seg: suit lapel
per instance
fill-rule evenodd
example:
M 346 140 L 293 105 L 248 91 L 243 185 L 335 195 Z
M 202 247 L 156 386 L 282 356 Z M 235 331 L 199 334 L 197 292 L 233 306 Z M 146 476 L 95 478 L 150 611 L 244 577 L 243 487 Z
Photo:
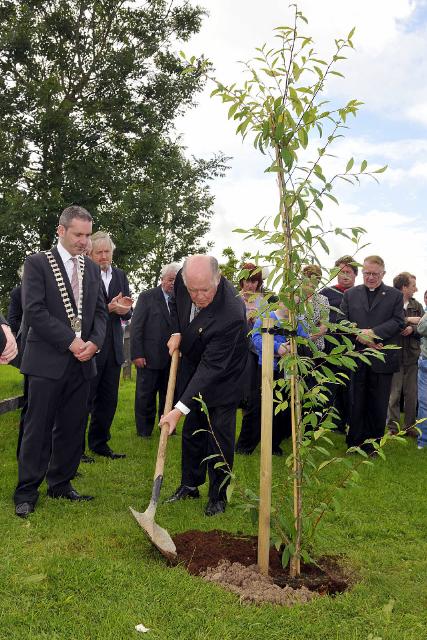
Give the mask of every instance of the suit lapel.
M 74 311 L 77 315 L 77 308 L 74 299 L 74 295 L 72 290 L 70 281 L 66 271 L 65 266 L 59 253 L 56 247 L 53 247 L 51 251 L 60 269 L 69 298 Z M 50 272 L 51 270 L 49 266 Z
M 169 325 L 170 323 L 170 314 L 165 298 L 165 297 L 162 289 L 160 285 L 157 289 L 157 295 L 159 303 L 160 308 L 164 316 L 168 323 Z
M 360 299 L 361 297 L 361 303 L 364 309 L 368 314 L 370 310 L 369 308 L 369 304 L 367 290 L 365 286 L 366 285 L 361 285 L 362 289 Z
M 386 298 L 386 294 L 385 287 L 383 283 L 381 283 L 376 294 L 371 307 L 371 311 Z
M 115 297 L 120 291 L 120 285 L 117 271 L 113 266 L 112 268 L 112 278 L 111 278 L 109 286 L 108 291 L 106 291 L 108 301 L 110 302 L 114 296 Z M 105 286 L 104 284 L 104 288 L 105 290 Z

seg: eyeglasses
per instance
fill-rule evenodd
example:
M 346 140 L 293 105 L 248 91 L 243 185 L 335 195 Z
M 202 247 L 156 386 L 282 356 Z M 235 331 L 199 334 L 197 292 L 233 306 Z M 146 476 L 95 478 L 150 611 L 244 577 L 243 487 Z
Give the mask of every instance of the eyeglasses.
M 381 277 L 384 273 L 385 272 L 377 272 L 365 271 L 363 270 L 362 272 L 363 276 L 377 278 Z

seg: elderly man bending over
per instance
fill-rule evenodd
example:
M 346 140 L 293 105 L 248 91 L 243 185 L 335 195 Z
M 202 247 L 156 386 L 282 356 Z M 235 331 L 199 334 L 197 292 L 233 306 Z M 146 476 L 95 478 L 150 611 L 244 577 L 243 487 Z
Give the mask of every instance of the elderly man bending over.
M 209 500 L 204 514 L 211 516 L 225 511 L 226 503 L 225 467 L 213 468 L 222 458 L 215 458 L 202 462 L 206 457 L 221 452 L 229 468 L 233 466 L 236 410 L 241 397 L 248 350 L 247 328 L 245 308 L 233 287 L 220 273 L 216 259 L 206 255 L 195 255 L 186 259 L 183 268 L 177 275 L 175 282 L 175 295 L 171 303 L 172 335 L 168 343 L 170 354 L 179 347 L 183 356 L 179 376 L 178 401 L 173 409 L 161 419 L 160 424 L 168 423 L 170 434 L 174 431 L 177 423 L 182 415 L 186 415 L 182 437 L 182 483 L 168 501 L 173 502 L 183 499 L 199 497 L 198 486 L 204 483 L 207 469 L 209 477 Z M 212 433 L 210 432 L 206 415 L 202 412 L 200 404 L 196 399 L 200 394 L 207 405 Z

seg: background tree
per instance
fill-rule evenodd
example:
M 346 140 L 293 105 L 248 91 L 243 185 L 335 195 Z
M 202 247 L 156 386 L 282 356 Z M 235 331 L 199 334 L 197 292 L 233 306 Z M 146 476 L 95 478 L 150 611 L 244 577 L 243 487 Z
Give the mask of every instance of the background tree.
M 186 159 L 178 143 L 171 139 L 174 118 L 190 106 L 203 81 L 198 74 L 182 75 L 182 62 L 173 50 L 173 42 L 186 40 L 199 30 L 204 13 L 202 9 L 187 2 L 156 0 L 147 0 L 142 6 L 133 1 L 115 0 L 0 0 L 0 236 L 2 247 L 0 258 L 0 296 L 5 296 L 16 282 L 16 270 L 28 252 L 49 248 L 53 242 L 59 211 L 73 201 L 86 207 L 95 215 L 95 227 L 110 230 L 118 246 L 117 263 L 129 269 L 146 263 L 145 280 L 150 285 L 158 272 L 159 260 L 179 258 L 185 253 L 199 247 L 201 237 L 208 229 L 212 200 L 206 185 L 208 178 L 224 169 L 221 156 L 205 162 Z

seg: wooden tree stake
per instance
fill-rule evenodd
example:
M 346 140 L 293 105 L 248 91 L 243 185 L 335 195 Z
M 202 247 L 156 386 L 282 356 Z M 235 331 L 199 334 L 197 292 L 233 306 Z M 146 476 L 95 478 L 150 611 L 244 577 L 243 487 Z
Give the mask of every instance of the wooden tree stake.
M 272 428 L 273 406 L 273 370 L 274 348 L 274 337 L 272 333 L 264 332 L 262 336 L 262 394 L 261 417 L 261 441 L 259 523 L 258 534 L 258 565 L 261 572 L 267 576 L 269 568 L 270 530 L 271 500 L 272 468 Z M 262 326 L 264 330 L 273 328 L 275 321 L 271 318 L 264 318 Z

